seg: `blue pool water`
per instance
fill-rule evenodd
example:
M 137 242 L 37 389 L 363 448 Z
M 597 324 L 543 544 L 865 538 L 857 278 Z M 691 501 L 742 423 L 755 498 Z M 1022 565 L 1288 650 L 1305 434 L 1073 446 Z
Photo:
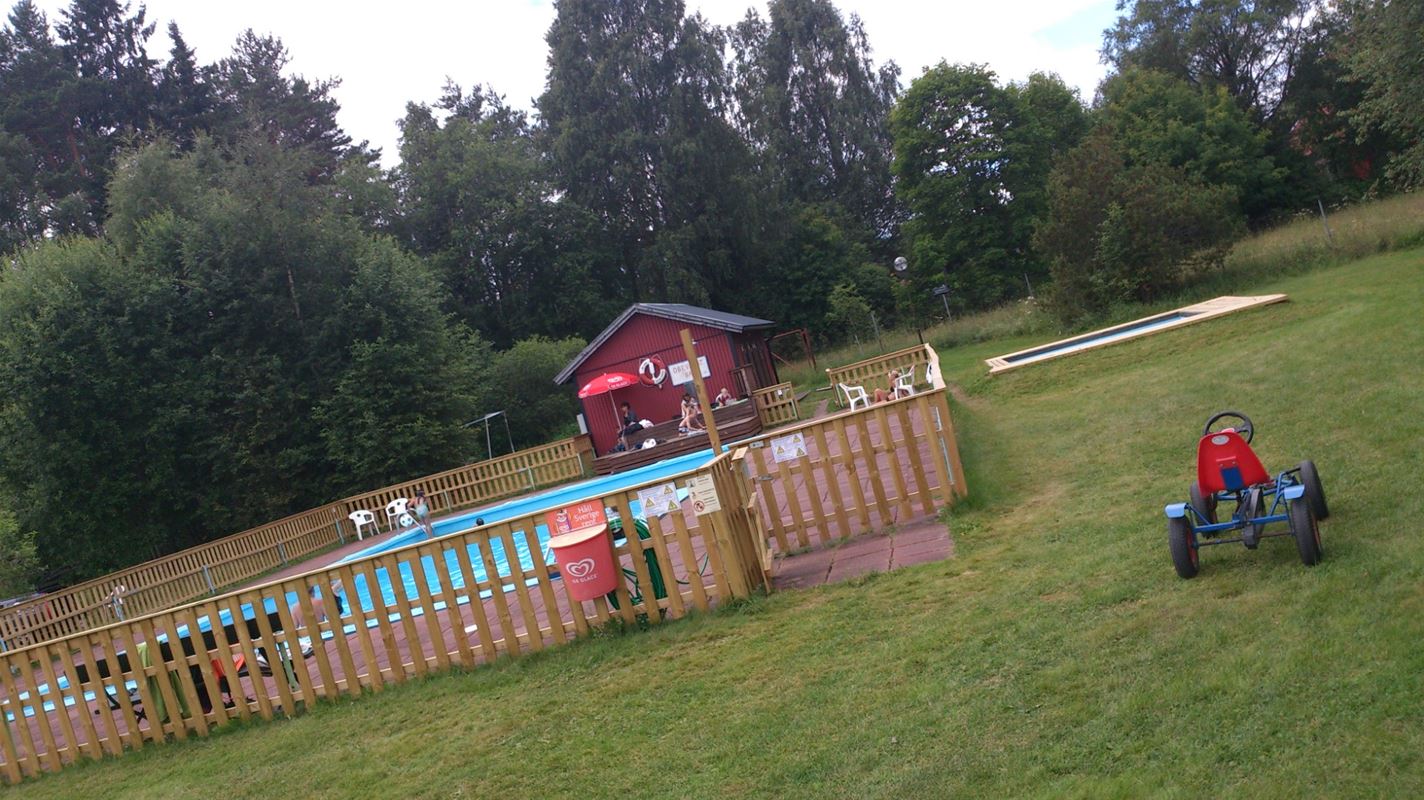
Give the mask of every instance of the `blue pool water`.
M 1065 340 L 1055 345 L 1032 349 L 1005 358 L 1006 362 L 1016 364 L 1031 362 L 1078 350 L 1090 345 L 1096 345 L 1109 343 L 1141 335 L 1151 331 L 1174 324 L 1192 315 L 1178 311 L 1145 320 L 1138 324 L 1121 327 L 1106 333 L 1091 333 Z
M 665 478 L 695 468 L 712 457 L 710 447 L 633 470 L 592 479 L 434 522 L 436 538 L 477 528 L 476 519 L 493 524 Z M 347 607 L 345 617 L 351 617 L 352 593 L 367 618 L 367 627 L 376 627 L 380 622 L 371 616 L 379 606 L 393 623 L 401 617 L 388 611 L 396 606 L 395 587 L 385 566 L 372 569 L 382 601 L 376 605 L 364 575 L 354 575 L 354 587 L 347 587 L 343 597 Z M 423 556 L 420 561 L 429 593 L 438 593 L 447 585 L 456 590 L 465 588 L 455 549 L 443 551 L 445 565 L 438 569 L 432 556 Z M 351 562 L 423 541 L 428 537 L 421 527 L 394 534 L 371 546 L 347 556 L 338 563 Z M 399 563 L 400 582 L 407 601 L 415 603 L 419 596 L 412 562 Z M 525 536 L 519 530 L 511 534 L 519 566 L 527 572 L 533 569 L 533 560 Z M 490 542 L 490 557 L 501 578 L 512 574 L 503 543 L 497 539 Z M 475 543 L 467 547 L 476 582 L 487 580 L 483 557 Z M 553 564 L 548 548 L 549 533 L 543 524 L 536 525 L 535 536 L 546 564 Z M 264 597 L 262 603 L 266 614 L 277 612 L 276 597 Z M 245 620 L 257 619 L 251 603 L 240 606 Z M 201 632 L 212 630 L 211 620 L 205 615 L 196 621 Z M 225 610 L 219 612 L 221 626 L 233 624 L 232 614 Z M 289 607 L 299 601 L 296 592 L 287 592 L 283 600 Z M 63 704 L 72 707 L 77 701 L 73 695 L 63 695 Z M 69 689 L 69 682 L 62 676 L 57 679 L 61 691 Z M 426 609 L 412 605 L 411 616 L 422 616 Z M 50 695 L 49 687 L 41 684 L 36 691 L 41 696 Z M 636 499 L 629 504 L 633 515 L 641 516 Z M 187 626 L 179 626 L 177 633 L 181 638 L 190 635 Z M 354 622 L 343 626 L 344 635 L 355 632 Z M 455 596 L 460 605 L 469 602 L 468 594 Z M 53 701 L 42 703 L 46 712 L 55 710 Z M 33 717 L 35 710 L 24 705 L 24 716 Z M 86 703 L 96 700 L 92 692 L 85 692 Z M 328 612 L 335 613 L 335 604 L 327 601 Z M 24 691 L 18 699 L 28 701 L 31 695 Z M 515 588 L 511 582 L 501 587 L 506 592 Z M 445 602 L 437 602 L 433 610 L 446 608 Z M 490 589 L 481 591 L 482 599 L 491 596 Z M 529 577 L 526 582 L 532 586 L 538 579 Z M 328 589 L 319 586 L 318 592 L 326 594 Z M 130 680 L 127 687 L 131 689 L 137 684 Z M 13 721 L 13 714 L 7 712 L 6 718 Z M 687 491 L 679 490 L 681 500 Z M 328 631 L 323 638 L 334 636 Z

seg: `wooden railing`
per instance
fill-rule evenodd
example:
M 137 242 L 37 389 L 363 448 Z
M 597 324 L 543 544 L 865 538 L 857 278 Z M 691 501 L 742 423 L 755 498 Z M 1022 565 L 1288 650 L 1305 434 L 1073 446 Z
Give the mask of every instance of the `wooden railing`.
M 415 487 L 426 488 L 434 512 L 465 508 L 527 492 L 531 489 L 585 476 L 592 452 L 588 437 L 581 435 L 350 498 L 113 573 L 0 611 L 0 649 L 9 649 L 78 633 L 132 617 L 176 606 L 287 565 L 303 557 L 341 543 L 354 536 L 348 514 L 359 508 L 374 510 L 379 522 L 385 522 L 384 505 L 395 497 L 410 497 Z
M 749 447 L 747 462 L 760 502 L 763 524 L 780 553 L 886 527 L 908 519 L 929 515 L 968 495 L 945 387 L 940 379 L 938 387 L 901 398 L 783 428 L 739 444 Z
M 537 534 L 544 510 L 0 654 L 0 776 L 11 783 L 88 759 L 115 756 L 172 738 L 203 736 L 233 721 L 295 714 L 317 701 L 382 689 L 422 675 L 543 649 L 588 634 L 594 627 L 616 620 L 656 624 L 770 587 L 771 545 L 783 553 L 928 514 L 967 494 L 945 388 L 933 349 L 925 357 L 934 365 L 933 389 L 793 426 L 739 444 L 700 467 L 665 479 L 593 496 L 629 533 L 615 549 L 622 573 L 614 599 L 573 601 Z M 636 537 L 632 506 L 642 489 L 712 482 L 716 509 L 704 497 L 685 500 L 679 510 L 644 522 L 648 538 Z M 195 636 L 202 622 L 223 616 L 240 622 Z M 379 584 L 380 575 L 406 578 L 399 588 Z M 496 554 L 519 554 L 501 568 Z M 693 514 L 694 499 L 703 499 L 704 515 Z
M 769 427 L 794 421 L 800 416 L 794 386 L 790 383 L 782 383 L 757 390 L 751 395 L 763 427 Z
M 467 508 L 526 493 L 538 488 L 565 482 L 582 477 L 588 472 L 592 457 L 592 445 L 588 436 L 582 435 L 484 461 L 344 499 L 336 503 L 344 520 L 351 511 L 362 509 L 374 511 L 380 524 L 387 522 L 383 509 L 396 498 L 411 498 L 417 488 L 426 491 L 432 515 Z
M 515 656 L 568 642 L 614 619 L 656 625 L 769 587 L 764 536 L 740 450 L 722 455 L 699 468 L 647 485 L 679 484 L 690 477 L 710 478 L 721 508 L 696 516 L 687 500 L 680 511 L 646 518 L 647 539 L 633 534 L 634 525 L 621 526 L 629 534 L 613 549 L 622 569 L 614 600 L 573 601 L 536 532 L 549 509 L 141 617 L 0 655 L 0 776 L 11 783 L 88 760 L 121 755 L 170 738 L 203 737 L 234 721 L 292 715 L 322 700 L 356 696 L 455 666 L 471 667 L 504 654 Z M 644 485 L 593 496 L 622 522 L 636 519 L 630 507 Z M 378 584 L 380 575 L 409 577 L 394 589 Z M 521 554 L 500 567 L 496 554 Z M 206 625 L 225 616 L 238 624 Z
M 869 386 L 867 390 L 872 396 L 875 388 L 891 388 L 887 382 L 888 373 L 893 370 L 915 369 L 915 385 L 927 384 L 921 365 L 927 364 L 934 349 L 927 345 L 920 344 L 901 350 L 826 370 L 829 383 L 834 392 L 838 405 L 844 405 L 845 400 L 838 384 Z

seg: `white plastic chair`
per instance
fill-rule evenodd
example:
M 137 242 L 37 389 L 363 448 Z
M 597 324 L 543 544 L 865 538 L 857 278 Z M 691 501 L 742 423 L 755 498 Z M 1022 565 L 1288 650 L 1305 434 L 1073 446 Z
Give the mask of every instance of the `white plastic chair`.
M 408 498 L 401 497 L 390 501 L 385 507 L 385 511 L 387 518 L 387 525 L 389 529 L 395 530 L 399 520 L 400 516 L 407 513 L 407 506 L 409 502 Z
M 912 365 L 899 373 L 896 383 L 895 389 L 897 398 L 908 397 L 914 395 L 915 391 L 914 384 L 914 373 L 915 367 Z
M 363 510 L 352 511 L 348 516 L 351 521 L 355 523 L 357 536 L 359 541 L 363 539 L 363 528 L 369 525 L 373 531 L 373 536 L 379 534 L 379 528 L 374 514 L 371 510 Z
M 858 403 L 866 407 L 870 406 L 870 399 L 863 386 L 852 386 L 842 383 L 838 384 L 840 389 L 844 394 L 849 405 L 849 409 L 853 411 Z

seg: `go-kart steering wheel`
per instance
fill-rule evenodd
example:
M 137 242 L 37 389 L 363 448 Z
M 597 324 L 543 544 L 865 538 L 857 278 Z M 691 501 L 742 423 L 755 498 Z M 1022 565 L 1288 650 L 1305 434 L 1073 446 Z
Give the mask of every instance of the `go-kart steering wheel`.
M 1213 425 L 1224 418 L 1235 418 L 1242 424 L 1229 426 L 1244 438 L 1247 444 L 1251 443 L 1254 433 L 1254 427 L 1250 419 L 1240 412 L 1230 411 L 1222 411 L 1209 418 L 1204 426 L 1202 436 L 1212 433 Z

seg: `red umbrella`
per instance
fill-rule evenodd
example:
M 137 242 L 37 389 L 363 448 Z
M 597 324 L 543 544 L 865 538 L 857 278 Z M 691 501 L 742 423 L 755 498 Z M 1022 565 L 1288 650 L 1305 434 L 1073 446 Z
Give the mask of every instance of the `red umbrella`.
M 621 434 L 622 424 L 618 417 L 616 407 L 611 396 L 611 391 L 639 384 L 637 377 L 628 373 L 614 372 L 601 375 L 591 380 L 579 390 L 578 395 L 581 399 L 600 394 L 608 393 L 610 397 L 610 404 L 615 420 L 615 426 Z
M 636 376 L 626 373 L 616 372 L 614 373 L 606 373 L 591 380 L 578 391 L 578 398 L 584 398 L 604 393 L 638 384 Z

